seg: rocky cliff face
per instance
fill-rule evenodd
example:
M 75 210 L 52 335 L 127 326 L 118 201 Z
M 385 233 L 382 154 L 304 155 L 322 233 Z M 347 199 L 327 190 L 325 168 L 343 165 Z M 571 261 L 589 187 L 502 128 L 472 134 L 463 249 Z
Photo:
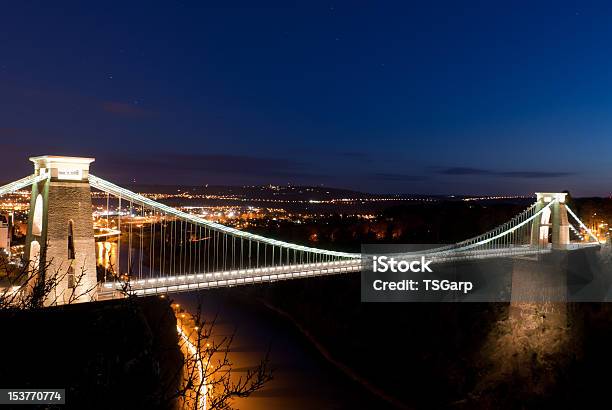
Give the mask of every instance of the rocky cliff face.
M 66 306 L 35 311 L 0 312 L 0 385 L 12 388 L 66 388 L 66 408 L 108 408 L 150 409 L 173 408 L 174 402 L 171 398 L 177 387 L 183 358 L 178 346 L 178 336 L 176 330 L 176 320 L 167 300 L 155 297 L 135 300 L 119 300 Z

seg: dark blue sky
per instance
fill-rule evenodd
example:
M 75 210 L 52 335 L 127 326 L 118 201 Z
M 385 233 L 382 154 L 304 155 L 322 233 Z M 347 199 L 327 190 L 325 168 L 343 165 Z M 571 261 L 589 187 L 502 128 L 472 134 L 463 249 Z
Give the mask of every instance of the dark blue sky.
M 93 171 L 118 182 L 205 184 L 239 184 L 268 183 L 321 184 L 379 192 L 428 193 L 530 193 L 535 190 L 568 190 L 579 195 L 608 195 L 612 190 L 612 10 L 610 3 L 559 2 L 357 2 L 151 2 L 22 2 L 4 3 L 0 15 L 0 124 L 1 180 L 7 181 L 32 171 L 26 156 L 45 154 L 96 156 Z

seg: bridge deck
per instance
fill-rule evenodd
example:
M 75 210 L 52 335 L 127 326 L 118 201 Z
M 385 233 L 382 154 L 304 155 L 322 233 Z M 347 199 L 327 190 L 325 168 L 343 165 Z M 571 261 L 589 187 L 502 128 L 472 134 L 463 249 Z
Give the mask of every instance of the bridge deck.
M 105 282 L 101 291 L 127 291 L 139 296 L 180 292 L 222 287 L 230 287 L 238 285 L 250 284 L 333 274 L 361 271 L 361 259 L 352 260 L 304 264 L 237 270 L 232 270 L 197 274 L 161 277 L 130 281 L 128 290 L 124 282 Z
M 317 276 L 355 272 L 360 272 L 365 261 L 361 259 L 327 262 L 232 270 L 205 273 L 148 278 L 126 282 L 119 281 L 103 283 L 100 290 L 101 295 L 117 292 L 129 292 L 139 296 L 183 292 L 222 287 L 227 287 Z M 542 254 L 551 252 L 550 247 L 538 248 L 527 246 L 520 247 L 460 252 L 455 254 L 428 255 L 436 263 L 448 263 L 456 261 L 497 258 L 508 258 Z M 574 244 L 571 249 L 577 249 L 590 244 Z

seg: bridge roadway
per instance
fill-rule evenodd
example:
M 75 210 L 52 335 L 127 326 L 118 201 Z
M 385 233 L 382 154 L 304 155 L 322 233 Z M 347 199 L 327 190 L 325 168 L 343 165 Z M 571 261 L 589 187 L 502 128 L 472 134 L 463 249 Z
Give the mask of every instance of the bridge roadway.
M 361 271 L 368 258 L 364 254 L 364 258 L 358 258 L 339 261 L 290 265 L 221 271 L 205 273 L 154 277 L 129 281 L 129 292 L 135 295 L 141 296 L 192 291 L 205 289 L 271 282 L 282 280 L 355 272 Z M 455 261 L 530 256 L 552 252 L 550 247 L 534 247 L 527 245 L 514 247 L 456 252 L 454 253 L 448 251 L 428 254 L 418 253 L 418 257 L 425 254 L 428 259 L 433 259 L 433 266 L 437 263 L 447 263 Z M 102 282 L 99 292 L 100 299 L 111 298 L 114 293 L 126 291 L 126 281 Z M 570 250 L 590 246 L 599 244 L 570 244 Z M 410 255 L 397 253 L 397 257 L 417 256 L 417 253 Z
M 171 276 L 133 280 L 129 282 L 129 291 L 138 296 L 182 292 L 221 287 L 230 287 L 238 285 L 251 284 L 323 275 L 356 272 L 361 270 L 361 258 L 351 260 L 291 265 L 222 271 L 211 273 L 206 273 Z M 101 296 L 108 292 L 121 291 L 125 289 L 125 282 L 104 282 L 100 291 Z

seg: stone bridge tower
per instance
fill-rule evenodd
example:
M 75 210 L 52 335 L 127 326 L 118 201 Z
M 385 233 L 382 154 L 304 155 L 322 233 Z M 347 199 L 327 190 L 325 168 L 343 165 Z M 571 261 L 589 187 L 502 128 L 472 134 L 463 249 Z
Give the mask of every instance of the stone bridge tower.
M 566 193 L 537 193 L 536 213 L 555 199 L 557 200 L 552 206 L 544 211 L 539 217 L 534 219 L 532 223 L 531 238 L 531 244 L 543 246 L 547 245 L 551 243 L 553 249 L 560 250 L 566 249 L 570 243 L 568 215 L 566 205 Z
M 570 243 L 568 214 L 566 204 L 566 193 L 537 193 L 536 212 L 541 210 L 555 199 L 557 200 L 539 216 L 532 221 L 531 238 L 531 244 L 545 247 L 551 244 L 553 252 L 549 255 L 543 255 L 542 260 L 516 259 L 513 265 L 510 316 L 517 325 L 511 331 L 516 332 L 516 337 L 523 337 L 525 333 L 543 334 L 543 329 L 564 329 L 567 323 L 567 251 Z M 537 333 L 533 331 L 542 327 Z
M 88 180 L 89 166 L 95 159 L 89 158 L 54 156 L 40 156 L 29 159 L 34 163 L 36 175 L 47 174 L 49 178 L 33 185 L 30 206 L 25 255 L 32 267 L 45 267 L 39 271 L 48 279 L 57 273 L 58 284 L 45 299 L 46 305 L 93 301 L 97 291 L 96 257 L 93 225 L 91 192 Z

